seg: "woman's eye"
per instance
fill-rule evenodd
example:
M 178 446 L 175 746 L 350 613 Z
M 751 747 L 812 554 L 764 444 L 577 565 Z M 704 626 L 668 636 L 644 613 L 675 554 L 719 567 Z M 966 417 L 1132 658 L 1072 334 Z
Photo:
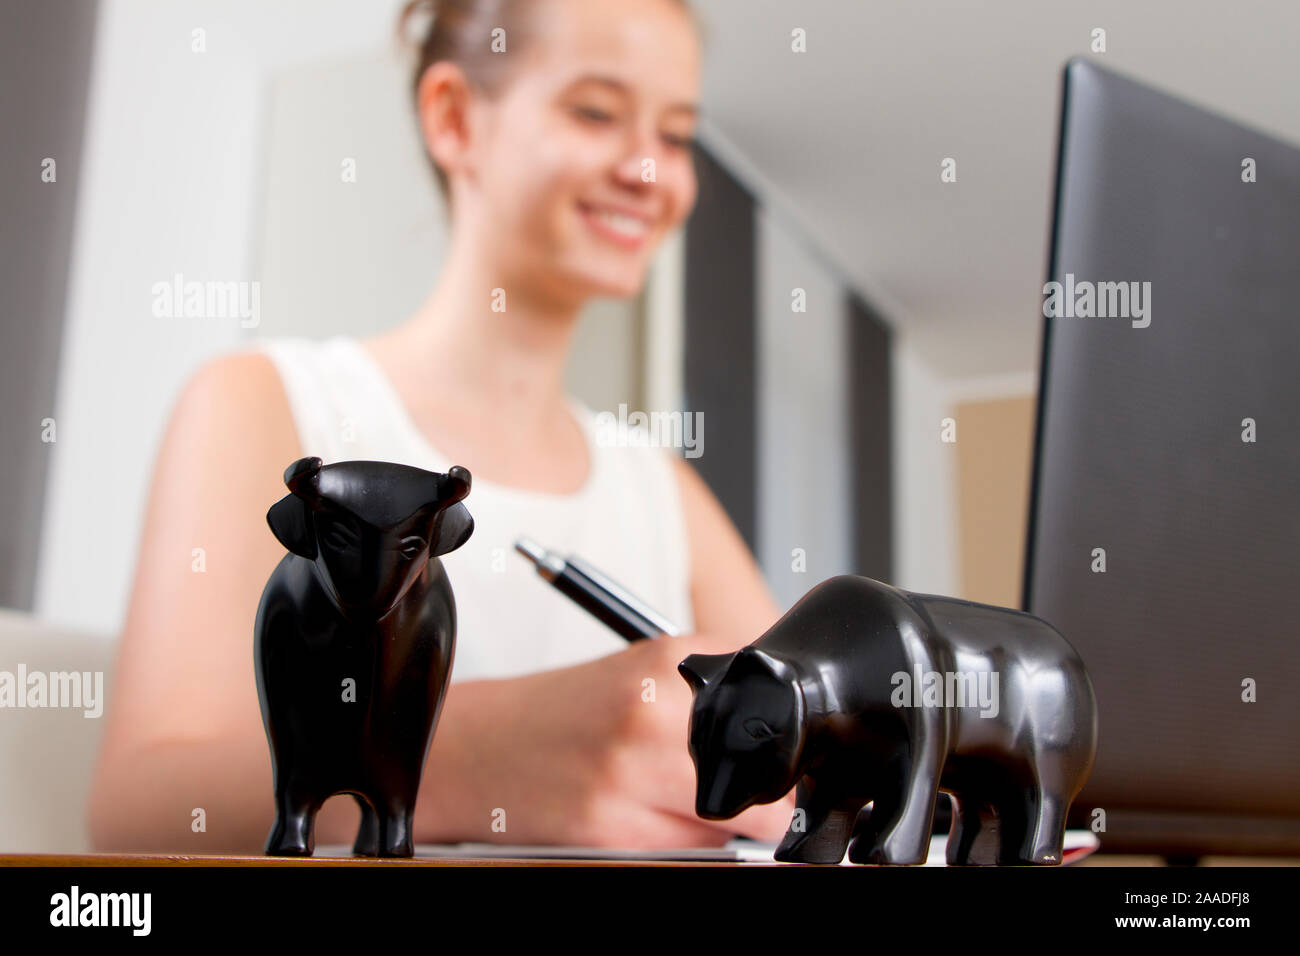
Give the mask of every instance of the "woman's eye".
M 664 141 L 674 148 L 679 149 L 688 149 L 694 146 L 694 138 L 689 136 L 681 136 L 670 134 L 663 134 Z
M 574 108 L 573 112 L 581 118 L 592 122 L 601 123 L 606 123 L 612 121 L 614 117 L 611 113 L 599 109 L 594 107 L 579 106 Z

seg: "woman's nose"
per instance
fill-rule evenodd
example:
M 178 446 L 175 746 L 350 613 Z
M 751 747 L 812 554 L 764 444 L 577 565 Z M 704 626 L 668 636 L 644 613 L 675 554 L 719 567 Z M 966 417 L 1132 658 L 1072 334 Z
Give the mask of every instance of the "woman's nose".
M 625 153 L 617 168 L 618 178 L 627 185 L 643 185 L 647 187 L 657 181 L 657 168 L 661 159 L 661 145 L 657 131 L 653 126 L 642 123 L 635 126 L 629 131 Z

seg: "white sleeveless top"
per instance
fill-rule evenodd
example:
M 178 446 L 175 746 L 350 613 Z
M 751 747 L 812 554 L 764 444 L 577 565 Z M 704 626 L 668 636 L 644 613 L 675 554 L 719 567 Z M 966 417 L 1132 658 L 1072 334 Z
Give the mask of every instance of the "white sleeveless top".
M 688 633 L 693 629 L 689 589 L 689 551 L 678 486 L 668 450 L 651 446 L 613 447 L 598 442 L 594 412 L 575 398 L 568 400 L 588 439 L 590 470 L 586 484 L 575 494 L 544 493 L 495 484 L 473 475 L 473 462 L 450 461 L 422 435 L 384 371 L 355 338 L 339 336 L 323 341 L 289 337 L 258 341 L 252 346 L 271 357 L 281 378 L 304 455 L 319 456 L 326 464 L 344 459 L 393 461 L 443 473 L 456 463 L 470 469 L 473 489 L 465 502 L 476 524 L 464 547 L 441 557 L 454 591 L 458 622 L 452 681 L 508 677 L 585 662 L 627 647 L 626 642 L 539 577 L 532 563 L 514 550 L 515 539 L 525 535 L 551 551 L 584 559 Z

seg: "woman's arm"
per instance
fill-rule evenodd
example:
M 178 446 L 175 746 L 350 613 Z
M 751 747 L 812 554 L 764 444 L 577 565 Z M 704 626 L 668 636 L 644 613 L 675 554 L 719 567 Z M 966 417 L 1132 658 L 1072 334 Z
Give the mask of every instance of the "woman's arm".
M 285 551 L 266 525 L 266 511 L 288 491 L 281 480 L 285 466 L 303 455 L 278 373 L 268 358 L 255 352 L 215 358 L 194 375 L 175 404 L 157 458 L 128 612 L 123 631 L 89 809 L 92 844 L 102 851 L 140 850 L 261 853 L 273 821 L 274 805 L 270 758 L 256 690 L 253 661 L 254 623 L 262 589 Z M 360 815 L 351 797 L 330 800 L 316 819 L 316 842 L 352 844 Z M 438 797 L 455 805 L 464 773 L 448 767 L 439 773 Z M 458 710 L 478 699 L 472 687 L 459 691 Z
M 211 360 L 192 377 L 175 404 L 157 456 L 129 606 L 119 650 L 90 807 L 90 827 L 94 846 L 101 850 L 154 849 L 224 852 L 260 850 L 273 817 L 270 762 L 254 681 L 252 645 L 255 613 L 263 586 L 284 551 L 266 526 L 265 511 L 286 492 L 281 480 L 284 467 L 301 454 L 279 378 L 268 357 L 242 353 Z M 201 808 L 207 832 L 195 830 Z
M 691 573 L 691 596 L 696 632 L 734 638 L 735 649 L 748 644 L 763 634 L 779 617 L 781 613 L 744 541 L 712 492 L 686 459 L 674 458 L 690 545 Z

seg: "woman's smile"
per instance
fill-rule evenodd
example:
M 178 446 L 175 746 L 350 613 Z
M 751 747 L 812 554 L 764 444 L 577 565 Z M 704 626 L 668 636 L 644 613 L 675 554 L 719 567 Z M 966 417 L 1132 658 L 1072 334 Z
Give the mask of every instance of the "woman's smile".
M 620 207 L 579 202 L 578 210 L 591 229 L 599 235 L 624 248 L 633 250 L 641 248 L 652 233 L 655 219 L 643 213 Z

